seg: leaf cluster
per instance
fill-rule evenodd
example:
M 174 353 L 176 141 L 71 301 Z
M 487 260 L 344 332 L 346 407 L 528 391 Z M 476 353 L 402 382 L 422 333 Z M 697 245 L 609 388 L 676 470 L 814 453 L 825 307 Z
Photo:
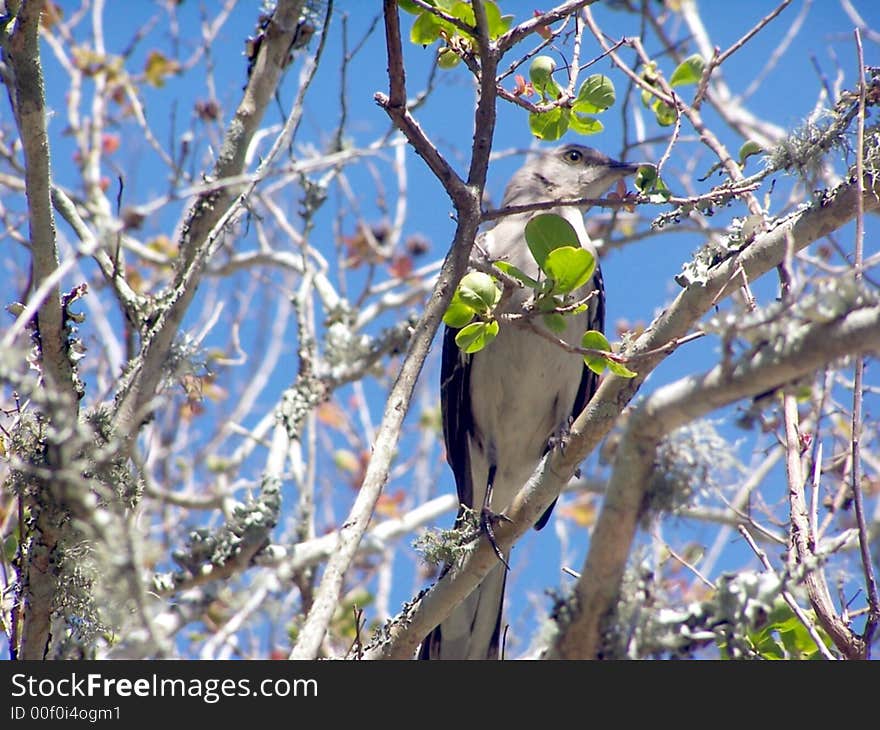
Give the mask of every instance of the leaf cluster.
M 561 216 L 551 213 L 539 213 L 526 223 L 524 234 L 530 252 L 540 271 L 539 279 L 533 278 L 509 262 L 498 261 L 493 264 L 511 284 L 530 288 L 532 292 L 526 314 L 539 315 L 548 329 L 557 334 L 563 334 L 568 326 L 568 318 L 586 311 L 591 293 L 582 291 L 595 274 L 596 262 L 594 254 L 581 246 L 577 233 L 570 223 Z M 457 346 L 466 354 L 476 353 L 490 345 L 500 332 L 499 305 L 504 297 L 499 278 L 483 272 L 475 271 L 464 275 L 443 318 L 445 325 L 459 330 L 455 339 Z M 593 372 L 602 373 L 607 369 L 624 377 L 632 377 L 636 374 L 608 355 L 612 352 L 611 345 L 600 331 L 586 331 L 581 340 L 581 347 L 592 351 L 584 354 L 584 362 Z

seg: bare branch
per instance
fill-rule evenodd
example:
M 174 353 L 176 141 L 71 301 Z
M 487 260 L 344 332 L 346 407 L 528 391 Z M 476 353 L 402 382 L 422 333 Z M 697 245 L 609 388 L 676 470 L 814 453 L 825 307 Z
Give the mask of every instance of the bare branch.
M 836 658 L 825 645 L 814 624 L 806 615 L 788 590 L 782 589 L 782 595 L 784 600 L 807 630 L 822 656 L 828 660 L 835 660 Z M 755 542 L 751 535 L 745 527 L 741 525 L 737 529 L 758 557 L 767 572 L 774 572 L 766 554 Z
M 701 377 L 691 377 L 661 388 L 631 414 L 623 440 L 618 448 L 611 485 L 591 540 L 590 549 L 577 590 L 580 612 L 562 629 L 551 654 L 563 658 L 594 657 L 600 648 L 600 624 L 613 605 L 636 526 L 656 449 L 662 436 L 677 427 L 724 405 L 787 383 L 842 355 L 857 351 L 871 351 L 880 347 L 880 306 L 854 310 L 836 322 L 803 326 L 772 346 L 757 351 L 731 368 L 720 365 Z
M 852 419 L 852 484 L 856 521 L 858 526 L 860 551 L 869 607 L 868 616 L 863 636 L 866 658 L 870 658 L 870 652 L 873 636 L 880 621 L 880 597 L 875 576 L 865 515 L 862 487 L 861 452 L 864 357 L 857 357 L 855 361 Z M 859 110 L 857 121 L 856 182 L 860 193 L 864 193 L 864 175 L 866 91 L 864 60 L 860 31 L 855 29 L 859 78 Z M 855 251 L 853 265 L 856 281 L 861 281 L 863 277 L 864 217 L 863 195 L 859 195 L 857 209 Z
M 80 385 L 70 358 L 66 308 L 58 285 L 60 278 L 55 223 L 51 202 L 51 176 L 43 75 L 38 42 L 42 0 L 30 0 L 21 4 L 2 52 L 11 69 L 12 84 L 9 90 L 23 151 L 31 257 L 31 288 L 36 309 L 35 326 L 40 345 L 39 360 L 44 385 L 54 401 L 56 411 L 70 416 L 54 424 L 58 428 L 70 427 L 77 417 Z M 64 487 L 50 480 L 35 479 L 31 494 L 21 497 L 31 512 L 32 528 L 20 538 L 30 542 L 27 548 L 28 561 L 22 563 L 20 571 L 20 593 L 12 621 L 21 633 L 12 637 L 10 653 L 24 659 L 44 659 L 49 649 L 51 621 L 58 604 L 59 562 L 58 548 L 68 515 L 56 490 Z M 67 468 L 71 456 L 69 448 L 58 447 L 45 454 L 48 470 Z
M 475 136 L 473 159 L 482 159 L 484 167 L 481 173 L 472 163 L 468 185 L 463 185 L 439 156 L 419 129 L 410 125 L 405 107 L 390 101 L 406 98 L 402 80 L 393 74 L 402 56 L 396 1 L 385 0 L 386 35 L 389 57 L 390 93 L 388 112 L 402 124 L 411 141 L 447 189 L 458 211 L 458 224 L 453 245 L 445 261 L 425 311 L 414 329 L 406 356 L 389 395 L 364 479 L 348 517 L 340 530 L 337 549 L 325 568 L 317 594 L 290 658 L 316 658 L 338 599 L 345 574 L 370 521 L 375 505 L 388 477 L 388 471 L 416 382 L 455 286 L 465 272 L 468 258 L 479 224 L 479 206 L 494 126 L 494 79 L 497 60 L 489 52 L 481 56 L 483 77 L 476 118 L 484 120 L 487 126 Z M 485 38 L 485 19 L 479 5 L 474 9 L 481 38 Z M 479 40 L 481 54 L 488 41 Z
M 167 298 L 168 302 L 159 312 L 156 323 L 146 334 L 141 354 L 129 371 L 128 378 L 123 384 L 117 406 L 116 426 L 118 433 L 130 433 L 154 396 L 161 377 L 161 365 L 178 330 L 196 289 L 196 281 L 211 250 L 211 244 L 237 212 L 235 191 L 226 188 L 201 195 L 190 209 L 182 228 L 183 234 L 177 280 Z M 228 127 L 225 140 L 212 174 L 213 178 L 229 178 L 243 173 L 248 148 L 286 67 L 291 46 L 296 37 L 304 0 L 280 0 L 273 14 L 253 65 L 249 81 L 234 118 Z M 275 154 L 289 139 L 300 111 L 295 105 L 273 150 Z M 260 167 L 266 169 L 274 156 L 271 152 Z M 249 187 L 254 187 L 261 177 L 258 173 Z

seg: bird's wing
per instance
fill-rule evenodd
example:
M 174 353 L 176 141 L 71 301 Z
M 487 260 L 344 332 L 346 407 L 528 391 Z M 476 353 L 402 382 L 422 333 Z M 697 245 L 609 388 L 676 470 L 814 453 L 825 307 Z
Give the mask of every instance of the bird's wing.
M 598 293 L 594 298 L 595 306 L 590 307 L 591 316 L 588 329 L 597 330 L 604 333 L 605 323 L 605 297 L 604 282 L 598 264 L 591 284 Z M 572 418 L 576 418 L 584 408 L 598 387 L 599 376 L 585 365 L 583 370 L 581 379 L 572 410 Z
M 459 501 L 464 506 L 473 508 L 473 490 L 468 441 L 468 437 L 473 428 L 470 394 L 470 382 L 471 356 L 464 353 L 459 349 L 455 341 L 458 329 L 446 327 L 443 341 L 441 371 L 441 407 L 444 437 L 446 446 L 446 457 L 455 477 Z

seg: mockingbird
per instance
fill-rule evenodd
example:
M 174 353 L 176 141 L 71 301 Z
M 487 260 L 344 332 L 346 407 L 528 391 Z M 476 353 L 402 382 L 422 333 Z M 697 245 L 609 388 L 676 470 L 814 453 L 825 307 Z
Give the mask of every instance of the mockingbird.
M 517 492 L 524 486 L 555 438 L 561 435 L 595 392 L 598 378 L 579 357 L 534 332 L 510 322 L 503 324 L 496 339 L 484 349 L 470 356 L 461 352 L 455 342 L 456 329 L 446 327 L 443 343 L 441 375 L 441 407 L 447 459 L 453 471 L 461 508 L 455 524 L 461 524 L 464 508 L 480 511 L 491 520 L 508 508 Z M 536 154 L 517 171 L 506 188 L 501 208 L 547 201 L 602 197 L 616 182 L 637 170 L 637 166 L 618 162 L 593 149 L 574 143 Z M 479 585 L 421 644 L 420 659 L 498 659 L 508 553 Z M 480 238 L 480 246 L 492 260 L 505 260 L 536 280 L 541 275 L 524 237 L 525 226 L 535 211 L 506 216 Z M 592 278 L 579 293 L 582 297 L 595 290 L 587 311 L 567 318 L 567 330 L 557 336 L 576 345 L 586 330 L 604 328 L 604 288 L 598 265 Z M 565 218 L 575 229 L 583 247 L 591 247 L 582 216 L 586 207 L 562 206 L 547 211 Z M 531 292 L 523 288 L 513 291 L 501 310 L 505 312 L 519 312 Z M 548 521 L 553 504 L 535 525 L 538 530 Z

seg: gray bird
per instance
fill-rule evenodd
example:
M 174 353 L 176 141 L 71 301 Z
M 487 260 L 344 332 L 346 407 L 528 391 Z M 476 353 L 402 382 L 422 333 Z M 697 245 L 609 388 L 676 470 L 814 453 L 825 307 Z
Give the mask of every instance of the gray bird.
M 483 514 L 482 524 L 488 529 L 528 480 L 555 438 L 562 435 L 596 390 L 598 379 L 580 357 L 529 330 L 504 322 L 497 337 L 484 349 L 469 356 L 461 352 L 455 342 L 456 329 L 447 327 L 444 334 L 441 373 L 441 407 L 447 458 L 455 478 L 460 505 Z M 515 173 L 506 189 L 501 207 L 580 198 L 600 198 L 618 181 L 637 170 L 639 166 L 618 162 L 591 148 L 573 143 L 535 154 Z M 419 656 L 423 659 L 498 659 L 508 552 L 476 589 L 423 641 Z M 537 280 L 540 272 L 524 238 L 525 225 L 536 211 L 506 216 L 480 238 L 480 244 L 492 260 L 505 260 Z M 586 329 L 604 330 L 604 288 L 598 264 L 592 280 L 578 293 L 582 297 L 596 289 L 586 312 L 567 318 L 567 330 L 556 336 L 576 346 Z M 583 219 L 584 209 L 567 205 L 546 211 L 562 216 L 573 226 L 583 247 L 592 248 Z M 502 312 L 520 312 L 530 292 L 522 288 L 514 290 L 502 308 Z M 535 526 L 540 530 L 551 516 L 552 504 Z M 462 509 L 455 524 L 462 521 Z

